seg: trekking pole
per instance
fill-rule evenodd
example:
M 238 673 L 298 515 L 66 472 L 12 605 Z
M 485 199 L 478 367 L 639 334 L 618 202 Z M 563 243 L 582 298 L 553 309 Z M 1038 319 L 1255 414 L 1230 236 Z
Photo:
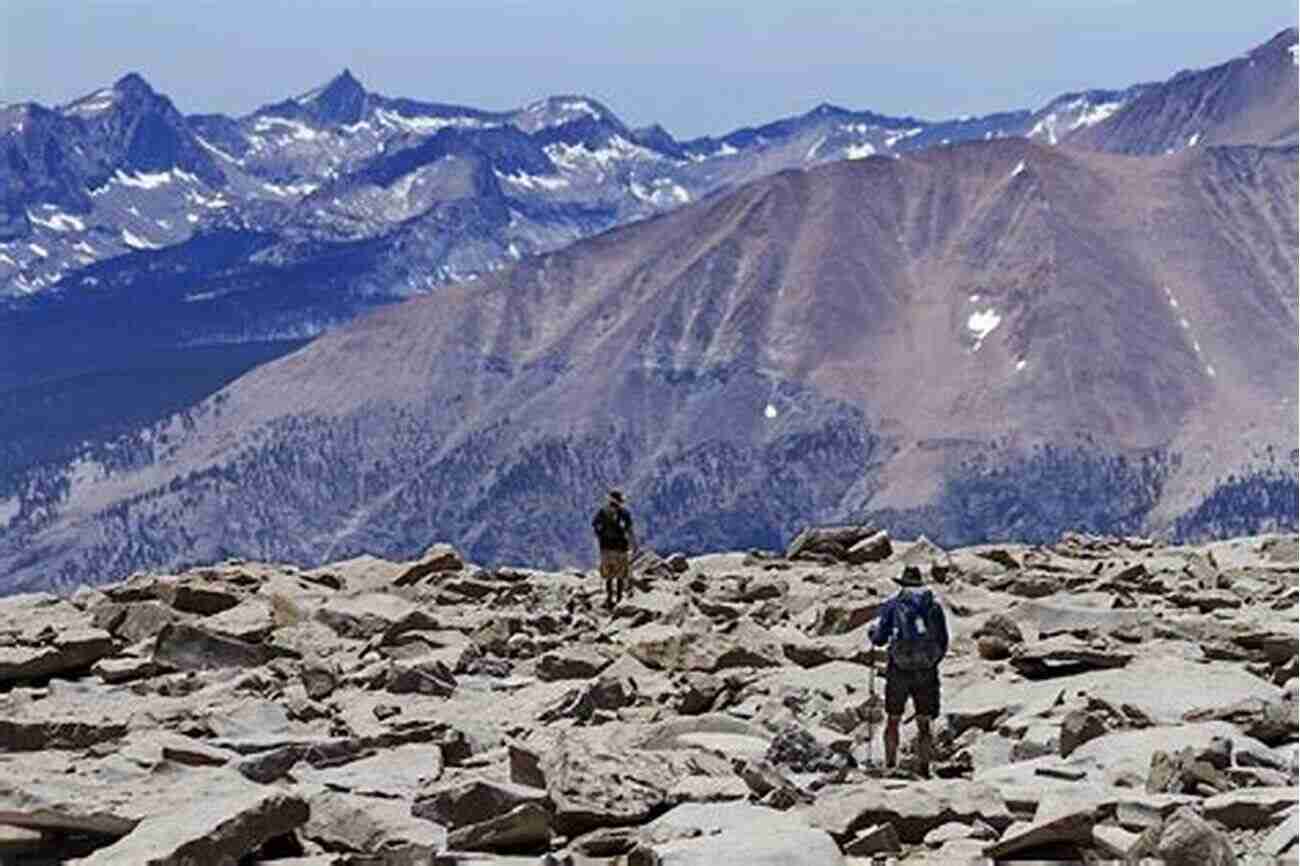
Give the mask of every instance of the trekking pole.
M 868 707 L 867 732 L 866 763 L 868 770 L 872 768 L 873 762 L 874 720 L 876 705 L 875 682 L 875 651 L 873 647 L 869 659 L 869 681 L 868 690 L 869 694 Z

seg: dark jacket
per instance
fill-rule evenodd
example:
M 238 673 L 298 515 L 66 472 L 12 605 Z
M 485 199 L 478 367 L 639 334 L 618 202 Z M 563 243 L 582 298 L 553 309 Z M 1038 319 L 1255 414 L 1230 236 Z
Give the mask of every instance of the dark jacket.
M 611 502 L 602 507 L 593 518 L 592 523 L 601 550 L 628 551 L 633 538 L 632 519 L 628 510 Z
M 912 596 L 926 613 L 926 621 L 935 631 L 935 637 L 942 654 L 946 655 L 949 644 L 949 634 L 943 609 L 929 589 L 903 587 L 897 594 L 886 601 L 880 610 L 878 619 L 875 625 L 869 629 L 869 636 L 872 643 L 877 646 L 885 646 L 890 640 L 899 626 L 898 619 L 899 599 L 906 594 Z

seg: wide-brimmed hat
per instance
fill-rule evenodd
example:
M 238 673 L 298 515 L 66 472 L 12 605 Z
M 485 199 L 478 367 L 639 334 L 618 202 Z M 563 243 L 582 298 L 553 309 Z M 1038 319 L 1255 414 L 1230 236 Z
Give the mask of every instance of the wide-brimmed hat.
M 906 565 L 898 576 L 894 577 L 894 581 L 901 586 L 910 587 L 918 587 L 923 585 L 924 581 L 920 568 L 915 565 Z
M 620 489 L 611 489 L 608 493 L 609 499 L 620 504 L 624 502 L 624 495 Z

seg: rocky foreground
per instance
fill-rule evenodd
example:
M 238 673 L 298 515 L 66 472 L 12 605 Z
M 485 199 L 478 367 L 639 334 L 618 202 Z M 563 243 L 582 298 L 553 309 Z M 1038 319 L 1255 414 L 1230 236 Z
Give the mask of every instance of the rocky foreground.
M 143 575 L 66 598 L 33 594 L 0 600 L 0 861 L 22 863 L 143 864 L 718 864 L 832 866 L 894 856 L 899 864 L 1158 857 L 1173 865 L 1297 862 L 1297 537 L 1265 536 L 1175 548 L 1145 540 L 1068 535 L 1051 547 L 985 546 L 943 551 L 926 541 L 900 542 L 862 526 L 807 530 L 785 551 L 637 558 L 637 591 L 612 613 L 602 609 L 603 588 L 592 573 L 476 568 L 443 544 L 411 563 L 363 557 L 313 570 L 235 561 L 173 575 Z M 934 779 L 884 769 L 865 632 L 904 563 L 922 565 L 947 608 L 954 643 L 945 664 Z M 904 717 L 904 759 L 915 727 Z

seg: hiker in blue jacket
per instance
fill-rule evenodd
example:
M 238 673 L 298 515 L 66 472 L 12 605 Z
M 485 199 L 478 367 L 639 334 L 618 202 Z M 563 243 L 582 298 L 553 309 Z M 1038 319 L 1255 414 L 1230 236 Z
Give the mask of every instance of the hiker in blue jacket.
M 938 714 L 940 707 L 940 684 L 938 666 L 948 650 L 949 636 L 944 612 L 931 590 L 924 587 L 920 568 L 909 564 L 895 580 L 900 586 L 899 592 L 884 603 L 877 620 L 869 630 L 869 637 L 875 646 L 889 645 L 886 669 L 885 701 L 886 723 L 884 735 L 886 765 L 891 768 L 896 765 L 901 718 L 908 698 L 913 701 L 918 731 L 916 748 L 920 774 L 928 777 L 932 746 L 931 722 Z

